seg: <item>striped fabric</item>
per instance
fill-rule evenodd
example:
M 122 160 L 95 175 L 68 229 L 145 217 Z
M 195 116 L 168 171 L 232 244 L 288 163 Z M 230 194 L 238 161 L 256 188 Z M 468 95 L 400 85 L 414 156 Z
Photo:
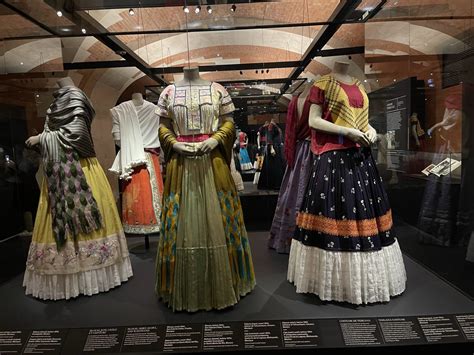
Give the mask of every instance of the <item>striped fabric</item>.
M 95 112 L 89 100 L 82 90 L 73 86 L 68 86 L 60 89 L 53 94 L 55 99 L 47 111 L 47 116 L 43 133 L 40 136 L 40 142 L 45 162 L 59 162 L 60 147 L 67 150 L 74 150 L 79 154 L 80 158 L 95 157 L 95 152 L 92 139 L 90 132 L 91 124 Z

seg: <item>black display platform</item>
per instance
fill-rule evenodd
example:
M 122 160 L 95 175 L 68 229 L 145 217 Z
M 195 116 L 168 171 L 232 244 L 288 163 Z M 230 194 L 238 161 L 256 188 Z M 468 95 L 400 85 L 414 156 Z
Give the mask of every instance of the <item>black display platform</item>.
M 156 250 L 156 238 L 152 239 L 152 247 L 147 254 L 131 254 L 134 276 L 130 281 L 109 292 L 90 297 L 84 296 L 68 301 L 41 301 L 25 296 L 21 274 L 0 285 L 0 328 L 14 330 L 28 329 L 33 330 L 53 329 L 54 333 L 42 332 L 0 333 L 0 341 L 6 337 L 33 338 L 33 345 L 56 338 L 51 344 L 63 341 L 67 338 L 69 346 L 84 347 L 88 338 L 90 350 L 103 340 L 134 342 L 133 333 L 145 342 L 151 339 L 160 340 L 152 332 L 168 335 L 167 331 L 192 333 L 197 337 L 201 352 L 206 329 L 224 329 L 240 340 L 243 331 L 250 332 L 270 326 L 269 334 L 282 346 L 291 341 L 284 332 L 289 327 L 314 329 L 325 334 L 319 336 L 320 347 L 336 347 L 340 339 L 344 341 L 340 346 L 364 346 L 363 341 L 356 336 L 358 344 L 347 345 L 347 341 L 362 331 L 373 345 L 399 345 L 405 342 L 388 344 L 386 337 L 380 334 L 385 322 L 402 322 L 402 327 L 410 326 L 415 334 L 419 334 L 423 321 L 430 330 L 435 322 L 451 334 L 447 339 L 435 332 L 436 344 L 443 341 L 466 342 L 469 336 L 474 337 L 473 317 L 457 318 L 453 316 L 474 313 L 474 302 L 450 285 L 409 258 L 405 257 L 408 278 L 407 291 L 387 304 L 376 304 L 359 307 L 342 303 L 322 302 L 314 295 L 296 294 L 294 286 L 286 281 L 287 262 L 288 256 L 278 254 L 266 248 L 267 232 L 250 232 L 251 241 L 258 285 L 255 290 L 229 310 L 191 313 L 174 313 L 156 299 L 154 292 L 154 261 Z M 131 239 L 131 250 L 142 247 L 139 241 Z M 428 331 L 420 341 L 427 343 Z M 466 325 L 464 332 L 460 330 L 460 322 Z M 165 324 L 179 326 L 174 328 L 164 328 Z M 72 348 L 68 349 L 64 354 L 75 353 Z M 291 323 L 300 320 L 310 323 Z M 430 318 L 438 314 L 443 318 Z M 60 350 L 52 345 L 51 350 Z M 450 331 L 450 326 L 458 328 Z M 130 333 L 133 338 L 125 338 Z M 331 334 L 339 339 L 331 339 Z M 104 327 L 108 329 L 91 329 Z M 145 326 L 152 328 L 139 328 Z

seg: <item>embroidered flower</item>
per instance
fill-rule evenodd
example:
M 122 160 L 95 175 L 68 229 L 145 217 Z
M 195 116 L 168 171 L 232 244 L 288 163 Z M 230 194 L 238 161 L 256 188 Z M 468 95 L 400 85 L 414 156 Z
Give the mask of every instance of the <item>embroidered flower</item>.
M 346 216 L 344 214 L 341 218 L 342 220 L 346 220 Z
M 330 211 L 335 211 L 335 206 L 331 206 Z
M 358 242 L 356 245 L 356 250 L 360 250 L 361 248 L 360 244 Z
M 370 197 L 369 201 L 372 206 L 373 203 L 373 199 L 371 198 Z
M 367 180 L 364 181 L 366 186 L 370 185 L 369 184 L 369 181 Z
M 327 244 L 328 249 L 329 248 L 333 248 L 334 246 L 334 242 L 331 242 Z
M 340 179 L 342 184 L 343 183 L 345 182 L 345 179 L 341 177 Z
M 335 192 L 335 187 L 332 187 L 331 190 L 331 192 Z
M 373 182 L 375 186 L 376 184 L 376 179 L 373 179 Z
M 331 163 L 332 161 L 329 157 L 327 161 L 329 163 Z
M 359 179 L 357 182 L 360 188 L 361 184 L 361 181 Z
M 344 202 L 345 202 L 345 197 L 343 196 L 341 196 L 341 201 Z
M 309 195 L 310 197 L 312 195 L 312 191 L 310 189 L 308 193 Z
M 344 164 L 344 161 L 341 157 L 340 162 L 340 164 Z
M 350 175 L 354 174 L 353 173 L 353 171 L 351 168 L 348 173 Z
M 324 180 L 327 181 L 328 181 L 328 176 L 326 175 L 324 175 Z
M 351 193 L 354 194 L 355 194 L 355 188 L 351 188 Z
M 337 170 L 333 169 L 332 172 L 332 174 L 335 174 L 335 171 Z
M 382 199 L 380 198 L 382 197 L 377 197 L 377 202 L 380 203 Z
M 353 213 L 356 213 L 357 209 L 356 207 L 353 207 Z

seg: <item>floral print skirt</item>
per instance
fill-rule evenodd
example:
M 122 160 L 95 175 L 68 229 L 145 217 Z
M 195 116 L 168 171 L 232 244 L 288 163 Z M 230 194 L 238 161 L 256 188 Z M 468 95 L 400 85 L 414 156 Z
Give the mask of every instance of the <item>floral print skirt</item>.
M 69 236 L 65 245 L 58 250 L 53 234 L 51 213 L 48 198 L 48 188 L 45 180 L 43 180 L 40 199 L 31 242 L 27 259 L 23 285 L 26 289 L 26 294 L 42 299 L 67 299 L 81 295 L 91 295 L 109 290 L 119 285 L 133 275 L 132 271 L 127 244 L 116 205 L 115 200 L 106 176 L 96 157 L 80 159 L 80 163 L 97 204 L 103 219 L 103 227 L 88 234 L 80 234 L 74 239 Z
M 289 280 L 295 282 L 298 292 L 312 292 L 318 294 L 322 299 L 344 301 L 358 304 L 371 302 L 388 301 L 389 297 L 403 292 L 406 278 L 404 264 L 393 227 L 392 216 L 388 199 L 371 152 L 369 148 L 352 148 L 331 151 L 315 156 L 303 202 L 297 217 L 297 226 L 290 253 Z

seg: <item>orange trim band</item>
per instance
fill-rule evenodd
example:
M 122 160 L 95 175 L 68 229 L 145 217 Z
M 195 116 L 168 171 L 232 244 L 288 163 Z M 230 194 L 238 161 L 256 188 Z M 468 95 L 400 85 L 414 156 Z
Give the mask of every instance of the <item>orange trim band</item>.
M 391 210 L 388 210 L 386 214 L 377 218 L 360 220 L 339 220 L 333 219 L 323 216 L 314 215 L 302 212 L 298 213 L 297 220 L 298 227 L 308 230 L 324 233 L 329 235 L 338 236 L 361 237 L 368 237 L 377 235 L 381 232 L 385 232 L 391 229 L 393 225 Z

